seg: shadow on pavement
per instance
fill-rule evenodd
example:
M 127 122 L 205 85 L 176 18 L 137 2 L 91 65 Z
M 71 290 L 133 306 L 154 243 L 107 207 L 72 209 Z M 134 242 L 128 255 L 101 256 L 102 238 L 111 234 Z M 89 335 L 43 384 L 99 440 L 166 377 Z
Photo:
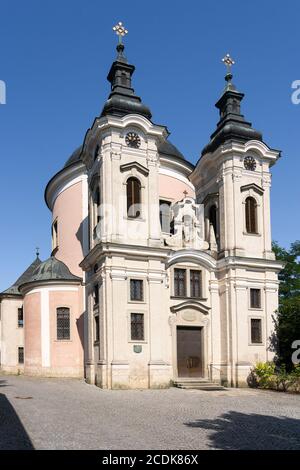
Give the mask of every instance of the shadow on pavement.
M 210 420 L 199 419 L 193 422 L 184 423 L 186 426 L 214 431 L 209 435 L 210 443 L 210 447 L 215 449 L 232 450 L 300 450 L 300 420 L 295 419 L 283 416 L 278 417 L 256 414 L 247 414 L 231 411 L 222 415 L 218 419 Z
M 6 396 L 0 393 L 0 450 L 33 450 L 34 448 L 32 443 L 27 433 L 13 407 L 10 403 Z M 0 386 L 4 386 L 1 383 Z

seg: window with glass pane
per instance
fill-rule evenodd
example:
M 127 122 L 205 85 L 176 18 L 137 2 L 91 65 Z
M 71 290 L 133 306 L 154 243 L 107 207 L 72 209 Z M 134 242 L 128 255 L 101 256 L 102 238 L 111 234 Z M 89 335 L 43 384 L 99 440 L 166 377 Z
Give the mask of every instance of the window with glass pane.
M 98 315 L 94 317 L 95 319 L 95 333 L 94 338 L 95 336 L 95 341 L 98 342 L 99 340 L 99 317 Z
M 191 270 L 190 273 L 190 296 L 196 298 L 200 298 L 202 295 L 201 290 L 201 271 L 197 270 Z
M 97 284 L 95 285 L 94 286 L 93 294 L 94 306 L 97 306 L 99 303 L 99 285 Z
M 143 280 L 131 279 L 130 282 L 130 297 L 131 301 L 143 301 Z
M 127 213 L 128 217 L 133 218 L 141 217 L 140 216 L 141 193 L 141 186 L 140 182 L 137 178 L 131 177 L 127 180 Z
M 250 307 L 258 309 L 261 308 L 261 290 L 259 289 L 250 288 Z
M 174 269 L 174 295 L 178 297 L 185 297 L 186 295 L 186 270 L 182 269 Z
M 217 210 L 216 205 L 212 205 L 210 208 L 209 213 L 209 218 L 210 224 L 212 224 L 214 229 L 215 237 L 218 238 L 217 227 Z
M 23 328 L 23 308 L 18 308 L 18 326 L 19 328 Z
M 159 212 L 161 228 L 162 232 L 166 233 L 170 233 L 171 231 L 171 202 L 162 200 L 160 200 L 159 203 Z
M 52 227 L 52 250 L 53 250 L 58 247 L 58 222 L 57 220 L 53 222 Z
M 144 315 L 139 313 L 131 313 L 131 340 L 142 341 L 144 340 Z
M 69 308 L 65 308 L 61 307 L 63 308 L 57 308 L 57 340 L 69 340 L 70 338 L 70 312 Z
M 257 233 L 257 207 L 256 200 L 252 197 L 248 197 L 245 202 L 246 202 L 245 207 L 246 225 L 246 229 L 247 233 Z
M 18 347 L 18 363 L 20 364 L 24 364 L 24 348 L 22 347 Z
M 254 343 L 262 343 L 262 323 L 261 319 L 251 319 L 251 342 Z

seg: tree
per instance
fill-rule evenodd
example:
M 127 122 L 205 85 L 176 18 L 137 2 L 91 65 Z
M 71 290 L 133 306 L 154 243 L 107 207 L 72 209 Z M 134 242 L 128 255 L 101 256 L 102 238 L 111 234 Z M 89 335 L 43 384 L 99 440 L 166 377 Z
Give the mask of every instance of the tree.
M 287 369 L 291 369 L 293 364 L 291 358 L 293 352 L 292 343 L 296 340 L 300 340 L 300 250 L 300 241 L 295 241 L 288 250 L 279 246 L 277 242 L 273 242 L 273 249 L 277 259 L 283 261 L 285 265 L 284 269 L 279 274 L 280 285 L 279 288 L 279 306 L 277 314 L 274 318 L 275 326 L 275 332 L 276 340 L 275 345 L 277 352 L 277 359 L 279 363 L 286 365 Z

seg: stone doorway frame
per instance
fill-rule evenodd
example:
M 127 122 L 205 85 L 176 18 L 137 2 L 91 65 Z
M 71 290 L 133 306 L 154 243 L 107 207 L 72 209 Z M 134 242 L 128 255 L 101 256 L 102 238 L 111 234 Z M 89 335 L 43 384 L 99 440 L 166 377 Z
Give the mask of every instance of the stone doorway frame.
M 194 300 L 187 300 L 171 307 L 170 321 L 172 340 L 172 355 L 173 377 L 174 381 L 181 379 L 178 375 L 177 343 L 177 326 L 190 327 L 200 327 L 202 336 L 202 368 L 203 372 L 202 379 L 209 379 L 209 360 L 210 356 L 209 352 L 210 336 L 210 321 L 208 316 L 210 308 L 198 301 Z

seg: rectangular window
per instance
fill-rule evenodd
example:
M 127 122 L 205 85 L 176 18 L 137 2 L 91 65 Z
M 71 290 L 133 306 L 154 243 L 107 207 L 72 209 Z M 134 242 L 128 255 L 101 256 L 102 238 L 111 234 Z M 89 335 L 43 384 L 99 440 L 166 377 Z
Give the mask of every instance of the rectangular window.
M 60 307 L 62 308 L 57 308 L 57 340 L 70 340 L 70 312 L 69 308 Z
M 97 283 L 95 286 L 94 284 L 93 298 L 94 302 L 94 306 L 98 306 L 99 302 L 99 286 Z
M 201 298 L 202 294 L 201 283 L 201 271 L 197 270 L 190 270 L 190 296 L 196 298 Z
M 24 364 L 24 347 L 18 347 L 18 363 L 20 364 Z
M 251 343 L 258 344 L 258 343 L 262 343 L 262 320 L 260 319 L 251 319 Z
M 18 326 L 19 328 L 23 328 L 23 308 L 21 307 L 22 308 L 18 308 Z
M 143 280 L 131 279 L 130 282 L 130 300 L 133 301 L 142 301 L 144 300 L 143 287 Z
M 166 233 L 170 233 L 171 231 L 171 202 L 162 200 L 160 200 L 159 203 L 159 211 L 160 223 L 162 232 Z
M 55 220 L 52 225 L 52 250 L 56 249 L 58 246 L 58 222 L 59 221 Z
M 99 340 L 99 317 L 98 315 L 94 317 L 95 319 L 95 342 L 98 342 Z
M 174 295 L 178 297 L 186 297 L 186 270 L 184 269 L 174 269 Z
M 144 340 L 144 314 L 136 313 L 131 313 L 131 340 L 142 341 Z
M 256 309 L 260 309 L 261 307 L 261 291 L 260 289 L 252 288 L 250 290 L 250 308 Z

